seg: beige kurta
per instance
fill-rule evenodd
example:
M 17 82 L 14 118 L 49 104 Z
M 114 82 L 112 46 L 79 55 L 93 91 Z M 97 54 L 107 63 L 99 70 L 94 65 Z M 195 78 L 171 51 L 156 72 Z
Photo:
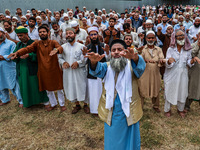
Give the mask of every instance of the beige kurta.
M 163 54 L 162 49 L 156 46 L 153 48 L 152 55 L 151 54 L 149 49 L 146 44 L 141 54 L 145 61 L 147 61 L 152 60 L 156 62 L 154 63 L 146 63 L 146 67 L 144 72 L 140 79 L 139 80 L 139 88 L 140 94 L 142 97 L 149 98 L 157 97 L 158 96 L 161 84 L 160 67 L 159 69 L 160 64 L 158 63 L 160 59 L 164 59 L 164 55 Z

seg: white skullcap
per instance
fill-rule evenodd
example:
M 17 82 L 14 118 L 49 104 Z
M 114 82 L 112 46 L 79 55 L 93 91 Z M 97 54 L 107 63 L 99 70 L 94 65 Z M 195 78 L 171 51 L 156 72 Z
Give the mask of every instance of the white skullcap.
M 195 20 L 200 19 L 200 17 L 196 17 Z
M 93 10 L 92 12 L 89 13 L 92 14 L 93 13 L 94 14 Z
M 173 19 L 173 20 L 176 24 L 178 21 L 177 19 Z
M 38 10 L 38 12 L 41 12 L 41 10 Z
M 73 13 L 71 10 L 67 12 L 70 13 L 70 12 Z
M 29 13 L 25 14 L 31 16 L 31 14 Z
M 146 33 L 146 37 L 148 34 L 152 34 L 151 33 L 155 35 L 155 32 L 153 31 L 149 31 Z
M 29 12 L 30 14 L 30 10 L 27 10 L 27 14 Z
M 105 16 L 106 18 L 106 15 L 104 14 L 102 14 L 101 17 Z
M 147 19 L 145 23 L 151 23 L 152 24 L 153 23 L 152 20 L 148 19 Z
M 186 13 L 185 15 L 190 15 L 190 13 Z
M 39 16 L 37 16 L 36 19 L 43 19 Z
M 118 16 L 117 14 L 114 14 L 114 18 L 115 16 L 119 17 Z
M 98 12 L 103 12 L 100 10 L 98 10 Z
M 49 13 L 51 13 L 51 11 L 49 9 Z
M 14 16 L 14 17 L 11 18 L 14 19 L 18 20 L 18 18 Z
M 101 9 L 104 10 L 105 10 L 105 8 Z
M 100 32 L 99 31 L 97 27 L 89 27 L 88 29 L 88 33 L 90 33 L 92 31 Z
M 179 11 L 179 9 L 176 9 L 176 11 Z
M 5 11 L 9 11 L 10 13 L 10 10 L 9 9 L 5 9 Z
M 109 16 L 114 14 L 112 13 L 110 13 Z
M 86 8 L 84 5 L 83 8 Z
M 181 17 L 184 19 L 184 17 L 185 16 L 181 15 L 177 17 L 179 18 L 178 19 Z
M 11 17 L 9 16 L 7 16 L 5 17 L 11 19 Z
M 0 31 L 5 32 L 3 29 L 3 28 L 0 27 Z
M 167 28 L 170 27 L 174 28 L 171 26 L 173 25 L 168 25 Z
M 81 13 L 77 14 L 80 15 L 84 15 Z
M 69 14 L 65 13 L 63 14 L 63 18 L 66 17 L 68 17 L 68 15 Z
M 70 21 L 71 27 L 77 27 L 79 25 L 77 21 L 72 21 L 71 23 Z

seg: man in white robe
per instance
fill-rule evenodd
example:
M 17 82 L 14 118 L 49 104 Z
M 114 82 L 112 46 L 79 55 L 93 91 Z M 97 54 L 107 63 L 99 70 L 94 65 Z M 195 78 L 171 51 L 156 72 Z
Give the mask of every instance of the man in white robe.
M 88 81 L 88 92 L 90 108 L 90 113 L 95 114 L 97 117 L 98 112 L 98 108 L 99 102 L 102 92 L 102 80 L 99 78 L 95 77 L 90 74 L 89 73 L 89 67 L 88 70 L 88 76 L 87 74 Z M 91 42 L 87 47 L 88 51 L 90 48 L 90 52 L 92 52 L 100 54 L 100 55 L 105 54 L 105 57 L 99 62 L 105 62 L 110 60 L 111 54 L 110 56 L 109 46 L 105 44 L 100 42 L 98 38 L 98 33 L 99 31 L 97 27 L 91 27 L 87 29 L 89 30 L 88 31 Z M 88 68 L 90 64 L 90 60 L 88 60 Z
M 192 48 L 190 44 L 189 40 L 185 34 L 185 32 L 181 30 L 177 30 L 176 32 L 172 34 L 170 46 L 167 51 L 166 59 L 167 59 L 165 72 L 164 76 L 165 94 L 165 100 L 164 111 L 166 116 L 169 117 L 171 116 L 171 105 L 177 105 L 177 110 L 179 114 L 181 117 L 185 117 L 184 107 L 185 105 L 186 99 L 188 96 L 188 70 L 187 66 L 191 67 L 192 65 L 195 61 L 195 59 L 192 59 L 190 49 Z
M 190 40 L 191 43 L 193 43 L 197 41 L 197 36 L 195 35 L 197 35 L 200 28 L 200 18 L 198 17 L 196 18 L 195 19 L 194 25 L 189 28 L 189 31 L 188 36 Z
M 75 102 L 76 106 L 73 108 L 72 113 L 73 114 L 77 113 L 81 108 L 79 101 L 83 101 L 84 103 L 84 110 L 87 114 L 90 112 L 87 103 L 87 93 L 86 89 L 87 83 L 86 72 L 85 63 L 86 65 L 85 59 L 82 53 L 82 48 L 83 50 L 84 45 L 79 43 L 75 41 L 76 33 L 75 35 L 75 30 L 72 28 L 67 28 L 66 31 L 66 37 L 67 43 L 66 43 L 61 46 L 63 49 L 63 53 L 58 56 L 59 58 L 59 62 L 63 69 L 63 81 L 64 91 L 67 99 L 71 101 L 71 102 Z
M 74 28 L 76 36 L 75 39 L 75 41 L 81 43 L 81 44 L 85 44 L 87 36 L 88 36 L 87 32 L 83 29 L 80 28 L 78 22 L 76 21 L 72 21 L 71 23 L 71 27 Z

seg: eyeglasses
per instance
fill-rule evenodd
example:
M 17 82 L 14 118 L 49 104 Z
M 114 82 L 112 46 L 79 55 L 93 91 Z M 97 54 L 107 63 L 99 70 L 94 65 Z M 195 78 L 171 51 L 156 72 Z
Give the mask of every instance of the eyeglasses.
M 95 32 L 94 34 L 90 34 L 90 36 L 97 36 L 97 34 Z

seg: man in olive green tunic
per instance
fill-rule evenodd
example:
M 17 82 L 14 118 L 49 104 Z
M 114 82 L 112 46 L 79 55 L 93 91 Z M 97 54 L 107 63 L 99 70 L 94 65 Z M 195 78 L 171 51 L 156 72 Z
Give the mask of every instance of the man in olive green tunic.
M 38 68 L 37 57 L 35 53 L 33 52 L 28 54 L 27 54 L 16 59 L 15 60 L 15 61 L 17 65 L 17 75 L 19 82 L 21 95 L 22 95 L 23 102 L 23 106 L 25 107 L 29 107 L 36 104 L 44 103 L 46 109 L 48 107 L 49 103 L 49 99 L 48 99 L 46 91 L 44 91 L 40 92 L 39 90 L 37 72 Z M 22 48 L 27 46 L 33 43 L 34 41 L 29 38 L 27 29 L 21 26 L 15 30 L 15 31 L 20 40 L 20 42 L 18 42 L 16 47 L 14 51 L 15 52 Z

